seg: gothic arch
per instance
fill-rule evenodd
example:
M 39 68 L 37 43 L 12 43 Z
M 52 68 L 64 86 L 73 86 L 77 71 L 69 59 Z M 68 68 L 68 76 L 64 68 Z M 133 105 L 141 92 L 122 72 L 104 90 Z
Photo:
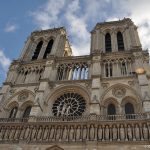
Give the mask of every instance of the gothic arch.
M 46 150 L 64 150 L 64 149 L 56 145 L 53 146 L 45 149 Z
M 122 111 L 123 109 L 123 113 L 125 113 L 125 104 L 130 103 L 133 105 L 134 111 L 135 113 L 139 113 L 142 112 L 142 107 L 140 101 L 134 97 L 130 96 L 126 96 L 126 97 L 122 99 L 121 104 L 122 109 L 123 107 Z
M 49 42 L 51 40 L 55 41 L 56 37 L 55 36 L 51 36 L 49 37 L 45 40 Z
M 101 103 L 103 114 L 106 114 L 104 115 L 108 114 L 108 109 L 109 105 L 113 104 L 112 105 L 115 107 L 116 115 L 118 112 L 119 104 L 117 100 L 115 98 L 111 97 L 109 98 L 104 100 L 102 104 Z
M 25 93 L 26 92 L 30 94 L 34 97 L 35 97 L 35 93 L 34 93 L 31 91 L 27 89 L 23 89 L 23 90 L 17 92 L 12 96 L 8 99 L 11 99 L 16 96 L 22 94 L 20 93 Z
M 34 101 L 35 94 L 31 91 L 26 89 L 19 91 L 14 94 L 9 98 L 7 100 L 4 105 L 5 108 L 7 109 L 10 103 L 15 102 L 17 102 L 19 107 L 20 107 L 18 101 L 18 97 L 17 96 L 21 95 L 23 93 L 29 93 L 29 95 L 31 95 Z M 28 100 L 29 100 L 29 99 L 28 98 Z M 31 99 L 30 100 L 31 102 Z
M 34 41 L 36 45 L 41 41 L 43 41 L 44 44 L 45 38 L 44 37 L 40 37 L 36 39 L 34 39 Z
M 46 59 L 47 57 L 52 51 L 54 44 L 54 39 L 50 39 L 47 44 L 43 57 L 43 59 Z
M 89 92 L 86 89 L 86 88 L 80 85 L 76 85 L 71 84 L 64 86 L 60 86 L 56 88 L 47 96 L 46 101 L 45 101 L 48 106 L 49 112 L 51 111 L 54 103 L 57 98 L 62 95 L 69 92 L 73 92 L 78 94 L 82 96 L 84 99 L 86 103 L 86 107 L 84 113 L 86 113 L 87 114 L 89 110 L 90 96 Z
M 113 89 L 117 87 L 120 88 L 118 87 L 123 88 L 124 88 L 132 92 L 132 96 L 135 97 L 133 98 L 138 100 L 139 103 L 140 101 L 140 96 L 134 89 L 129 86 L 125 84 L 122 84 L 118 83 L 116 84 L 115 84 L 111 86 L 105 90 L 100 98 L 101 105 L 102 104 L 103 104 L 105 100 L 105 96 Z M 128 96 L 130 96 L 129 94 Z
M 15 107 L 19 107 L 19 103 L 17 101 L 13 101 L 9 103 L 8 103 L 6 107 L 7 110 L 10 110 Z
M 31 106 L 33 106 L 34 102 L 33 104 L 33 101 L 29 100 L 27 101 L 26 101 L 22 104 L 20 105 L 20 109 L 23 110 L 27 109 L 26 108 L 26 107 Z

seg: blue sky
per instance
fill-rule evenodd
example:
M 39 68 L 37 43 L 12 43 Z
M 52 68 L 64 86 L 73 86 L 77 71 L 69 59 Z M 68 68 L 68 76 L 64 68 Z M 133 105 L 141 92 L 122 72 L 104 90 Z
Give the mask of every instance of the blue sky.
M 6 77 L 6 73 L 10 64 L 13 59 L 17 59 L 19 56 L 26 40 L 32 31 L 42 29 L 46 29 L 55 27 L 64 26 L 67 30 L 70 42 L 71 43 L 74 55 L 80 55 L 89 54 L 90 46 L 90 32 L 97 22 L 101 22 L 106 21 L 122 19 L 125 17 L 130 17 L 135 23 L 139 27 L 138 29 L 142 45 L 144 49 L 150 48 L 150 1 L 148 0 L 111 0 L 30 0 L 26 1 L 16 0 L 2 0 L 0 7 L 0 87 L 4 81 Z

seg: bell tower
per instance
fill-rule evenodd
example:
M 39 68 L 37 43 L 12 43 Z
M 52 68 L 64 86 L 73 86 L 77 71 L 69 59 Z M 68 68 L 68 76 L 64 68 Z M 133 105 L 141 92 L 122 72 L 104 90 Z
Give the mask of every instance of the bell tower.
M 66 56 L 70 56 L 72 55 L 72 51 L 67 38 L 66 31 L 63 27 L 58 28 L 50 29 L 46 30 L 36 31 L 32 32 L 30 36 L 28 38 L 22 51 L 20 58 L 21 60 L 30 61 L 30 60 L 32 61 L 41 59 L 45 59 L 49 57 L 50 55 L 53 56 L 61 57 Z
M 141 44 L 139 38 L 137 30 L 137 26 L 128 18 L 124 18 L 123 20 L 119 21 L 106 22 L 102 23 L 98 23 L 92 31 L 91 34 L 91 53 L 92 53 L 96 50 L 104 53 L 107 52 L 111 52 L 124 51 L 122 50 L 129 51 L 133 51 L 134 49 L 141 48 Z

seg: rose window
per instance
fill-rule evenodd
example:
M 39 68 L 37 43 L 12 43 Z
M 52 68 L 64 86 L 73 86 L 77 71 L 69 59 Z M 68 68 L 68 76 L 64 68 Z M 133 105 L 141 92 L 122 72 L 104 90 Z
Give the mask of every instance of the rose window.
M 62 95 L 56 99 L 53 105 L 52 109 L 54 116 L 81 116 L 85 110 L 86 106 L 86 103 L 83 97 L 80 95 L 76 93 L 66 93 Z

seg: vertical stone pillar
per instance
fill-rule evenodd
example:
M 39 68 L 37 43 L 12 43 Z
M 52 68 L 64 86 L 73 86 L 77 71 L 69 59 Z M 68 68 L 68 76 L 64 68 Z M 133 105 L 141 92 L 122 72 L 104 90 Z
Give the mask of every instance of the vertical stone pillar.
M 43 44 L 39 54 L 38 59 L 42 59 L 46 50 L 46 48 L 48 43 L 49 42 L 45 40 L 44 42 L 43 40 Z
M 32 41 L 33 43 L 33 39 L 30 37 L 28 37 L 26 42 L 25 43 L 25 44 L 20 55 L 20 58 L 23 59 L 25 55 L 29 50 L 30 49 L 29 46 L 30 48 Z
M 93 56 L 92 60 L 93 64 L 90 66 L 92 66 L 91 73 L 92 83 L 91 98 L 90 113 L 94 113 L 98 115 L 100 114 L 100 106 L 99 102 L 100 94 L 99 92 L 100 88 L 100 81 L 101 71 L 101 67 L 100 63 L 101 57 L 100 55 L 96 56 Z
M 99 35 L 99 30 L 96 30 L 96 45 L 95 49 L 98 50 L 100 49 L 100 42 L 99 37 L 100 33 Z

